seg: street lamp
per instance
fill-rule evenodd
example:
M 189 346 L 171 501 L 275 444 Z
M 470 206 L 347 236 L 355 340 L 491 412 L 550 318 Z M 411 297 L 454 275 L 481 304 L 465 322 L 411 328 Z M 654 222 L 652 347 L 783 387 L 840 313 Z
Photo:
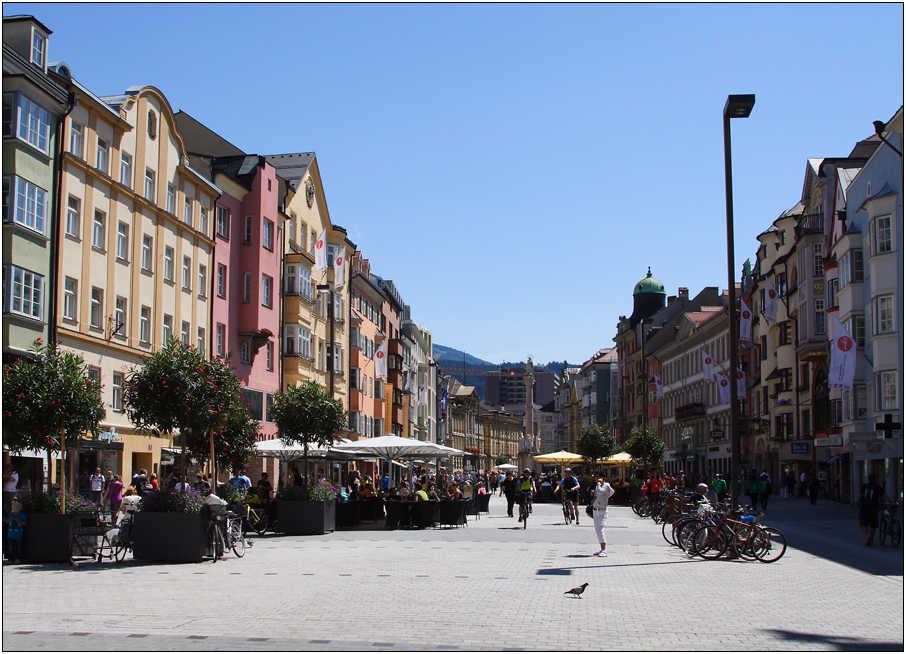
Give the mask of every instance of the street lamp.
M 756 101 L 753 93 L 746 95 L 729 95 L 723 113 L 726 202 L 728 292 L 729 292 L 729 331 L 731 379 L 735 380 L 738 367 L 738 330 L 736 312 L 736 299 L 735 276 L 733 210 L 730 123 L 732 118 L 748 118 Z M 731 464 L 731 498 L 733 511 L 738 508 L 741 487 L 740 466 L 741 443 L 738 427 L 739 412 L 736 383 L 730 383 L 731 405 L 730 410 Z
M 329 291 L 329 304 L 328 313 L 330 325 L 330 354 L 329 361 L 330 365 L 329 388 L 331 399 L 334 398 L 334 373 L 336 358 L 335 352 L 334 325 L 334 314 L 335 308 L 334 303 L 335 301 L 333 288 L 328 284 L 319 284 L 315 287 L 320 291 Z

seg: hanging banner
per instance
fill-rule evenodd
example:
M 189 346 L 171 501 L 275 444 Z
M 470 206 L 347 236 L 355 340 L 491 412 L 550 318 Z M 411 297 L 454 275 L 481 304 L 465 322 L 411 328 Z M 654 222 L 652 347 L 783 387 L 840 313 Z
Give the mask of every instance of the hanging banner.
M 834 389 L 851 389 L 853 384 L 856 360 L 856 352 L 855 341 L 842 325 L 836 316 L 834 322 L 834 331 L 831 352 L 830 368 L 828 374 L 828 387 Z

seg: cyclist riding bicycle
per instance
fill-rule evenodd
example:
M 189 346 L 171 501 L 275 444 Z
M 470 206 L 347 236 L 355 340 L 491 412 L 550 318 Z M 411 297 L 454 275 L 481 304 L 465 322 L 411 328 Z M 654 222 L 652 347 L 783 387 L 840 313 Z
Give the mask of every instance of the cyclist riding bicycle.
M 574 477 L 571 468 L 565 468 L 565 476 L 559 483 L 553 494 L 562 491 L 565 495 L 565 499 L 577 525 L 579 524 L 579 512 L 578 508 L 579 496 L 579 483 L 578 479 Z
M 522 521 L 525 517 L 522 512 L 524 506 L 526 511 L 529 511 L 532 501 L 532 496 L 535 489 L 535 483 L 531 475 L 531 470 L 525 469 L 522 476 L 519 481 L 518 486 L 518 490 L 521 499 L 525 500 L 520 502 L 520 512 L 519 521 Z

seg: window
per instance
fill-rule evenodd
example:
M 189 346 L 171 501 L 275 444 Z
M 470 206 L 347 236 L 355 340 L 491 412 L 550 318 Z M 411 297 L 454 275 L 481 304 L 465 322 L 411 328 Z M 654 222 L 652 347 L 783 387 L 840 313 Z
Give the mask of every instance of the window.
M 208 230 L 208 209 L 205 207 L 200 207 L 199 231 L 206 235 Z
M 810 380 L 809 363 L 800 363 L 799 370 L 799 376 L 800 384 L 797 390 L 801 391 L 809 389 L 810 385 Z
M 216 205 L 216 233 L 226 239 L 229 239 L 229 210 L 225 207 L 221 205 Z
M 217 269 L 217 295 L 222 298 L 226 298 L 227 276 L 227 267 L 221 264 L 218 264 Z
M 103 315 L 103 290 L 93 287 L 91 291 L 90 322 L 90 327 L 97 329 L 102 329 Z
M 19 177 L 14 177 L 15 183 L 14 222 L 40 234 L 45 234 L 45 223 L 47 208 L 46 202 L 47 194 L 45 190 Z
M 879 410 L 893 410 L 898 408 L 897 387 L 897 371 L 882 371 L 876 374 L 877 404 Z
M 775 276 L 776 288 L 779 297 L 786 297 L 786 291 L 787 281 L 785 273 L 779 273 Z
M 201 352 L 205 352 L 205 332 L 204 328 L 199 327 L 197 330 L 197 349 Z
M 296 216 L 291 212 L 289 222 L 289 236 L 291 241 L 296 241 Z
M 867 386 L 863 384 L 858 384 L 854 386 L 855 407 L 854 405 L 854 415 L 856 419 L 861 419 L 867 417 L 868 411 Z
M 132 156 L 124 152 L 121 154 L 120 183 L 130 188 L 132 187 Z
M 815 299 L 815 333 L 819 335 L 825 334 L 825 320 L 826 316 L 825 311 L 825 299 Z
M 843 288 L 851 283 L 862 282 L 864 274 L 863 269 L 863 262 L 862 249 L 852 250 L 847 252 L 841 257 L 839 269 L 839 287 Z
M 155 202 L 155 172 L 149 169 L 146 169 L 145 179 L 144 194 L 145 199 L 151 202 Z
M 216 326 L 216 355 L 220 357 L 224 357 L 225 345 L 225 325 L 218 323 Z
M 190 226 L 194 225 L 193 224 L 193 200 L 186 195 L 184 202 L 184 213 L 183 211 L 184 222 Z
M 891 216 L 879 217 L 872 221 L 871 226 L 872 253 L 876 255 L 886 253 L 892 251 Z
M 823 264 L 823 243 L 812 243 L 813 263 L 813 275 L 816 277 L 822 277 L 824 273 Z
M 876 297 L 874 301 L 875 334 L 883 334 L 893 332 L 895 328 L 894 309 L 894 296 L 891 294 Z
M 384 399 L 383 388 L 383 382 L 379 379 L 374 379 L 374 397 L 378 399 Z
M 263 224 L 263 244 L 266 249 L 273 251 L 274 247 L 273 240 L 274 223 L 268 219 L 264 219 Z
M 72 120 L 70 128 L 70 152 L 78 158 L 84 158 L 83 153 L 83 146 L 84 126 L 80 123 L 74 120 Z
M 262 275 L 262 305 L 271 308 L 272 306 L 272 295 L 273 279 L 266 275 Z
M 128 258 L 128 236 L 129 228 L 126 223 L 121 222 L 118 224 L 117 239 L 117 258 L 126 261 Z
M 77 321 L 77 297 L 78 281 L 67 276 L 64 281 L 63 317 L 68 320 Z
M 148 135 L 151 140 L 155 140 L 157 135 L 157 118 L 154 112 L 149 109 L 148 114 L 147 129 Z
M 144 344 L 150 344 L 151 334 L 151 308 L 143 305 L 140 312 L 140 342 Z
M 108 151 L 109 147 L 106 140 L 98 138 L 97 143 L 96 164 L 96 168 L 101 172 L 108 175 Z
M 206 266 L 202 265 L 199 265 L 198 280 L 198 294 L 201 298 L 206 296 L 206 288 L 207 284 L 206 279 Z
M 69 195 L 68 201 L 66 223 L 65 231 L 66 235 L 78 238 L 79 236 L 80 222 L 80 211 L 81 203 L 79 199 Z
M 106 215 L 101 211 L 95 209 L 93 225 L 92 246 L 103 251 L 105 249 L 106 233 Z
M 175 264 L 174 260 L 175 254 L 174 249 L 170 247 L 165 247 L 164 258 L 164 277 L 166 281 L 173 282 L 175 272 L 174 268 Z
M 183 346 L 188 347 L 190 343 L 190 323 L 187 321 L 182 321 L 181 326 L 181 342 Z
M 351 367 L 349 373 L 349 384 L 350 388 L 354 389 L 361 390 L 361 381 L 360 376 L 362 371 L 358 368 Z
M 251 363 L 251 352 L 250 341 L 246 339 L 240 340 L 240 362 L 247 364 Z
M 865 319 L 863 315 L 855 315 L 843 322 L 843 325 L 846 330 L 854 339 L 858 348 L 865 348 Z
M 44 70 L 45 63 L 46 41 L 46 37 L 36 31 L 33 31 L 32 36 L 31 62 L 40 68 Z
M 252 240 L 252 234 L 253 224 L 251 216 L 245 216 L 245 225 L 243 243 L 246 244 L 250 244 Z
M 191 290 L 192 267 L 191 258 L 185 255 L 183 259 L 182 274 L 182 285 L 183 289 Z
M 123 395 L 124 377 L 123 373 L 114 372 L 112 376 L 113 381 L 112 384 L 112 409 L 117 412 L 122 412 L 123 409 L 122 404 Z
M 113 327 L 112 335 L 118 336 L 122 338 L 125 338 L 127 334 L 127 328 L 126 324 L 127 316 L 127 302 L 125 298 L 117 296 L 115 302 L 115 323 Z
M 152 271 L 153 251 L 153 238 L 147 235 L 143 235 L 142 246 L 142 269 L 148 271 Z
M 828 285 L 827 298 L 829 302 L 828 306 L 832 308 L 838 306 L 837 298 L 839 286 L 839 279 L 828 279 Z
M 12 287 L 8 310 L 12 313 L 32 318 L 43 319 L 44 277 L 28 270 L 11 265 L 7 268 L 10 279 L 7 287 Z
M 342 373 L 343 369 L 342 364 L 342 348 L 338 345 L 333 345 L 333 354 L 331 357 L 331 348 L 330 344 L 326 344 L 327 352 L 327 363 L 330 367 L 332 363 L 332 371 Z M 325 368 L 326 371 L 331 370 L 331 367 Z
M 168 343 L 173 335 L 173 317 L 170 315 L 164 315 L 163 320 L 163 325 L 162 336 L 164 344 Z
M 26 96 L 19 94 L 17 132 L 18 137 L 44 153 L 49 155 L 50 115 L 48 111 L 30 100 Z
M 768 356 L 767 339 L 767 335 L 762 335 L 760 338 L 760 358 L 762 361 L 767 360 Z
M 266 344 L 266 370 L 273 371 L 273 343 L 269 341 Z
M 792 341 L 792 327 L 790 321 L 784 321 L 778 324 L 779 328 L 778 345 L 789 345 Z
M 263 402 L 264 398 L 262 392 L 249 389 L 243 388 L 241 389 L 242 401 L 247 404 L 253 419 L 261 421 L 263 417 Z
M 299 325 L 287 325 L 285 329 L 284 350 L 286 355 L 291 356 L 300 356 L 312 361 L 312 346 L 311 331 L 306 327 Z
M 97 396 L 100 397 L 101 393 L 101 372 L 99 368 L 95 367 L 89 367 L 87 373 L 88 378 L 94 383 L 97 390 Z
M 273 405 L 274 397 L 273 393 L 265 393 L 265 422 L 273 422 L 271 411 Z
M 166 208 L 167 212 L 176 215 L 175 203 L 176 205 L 176 190 L 174 186 L 168 183 L 167 189 Z
M 248 304 L 251 300 L 252 284 L 252 272 L 245 272 L 243 279 L 243 302 Z

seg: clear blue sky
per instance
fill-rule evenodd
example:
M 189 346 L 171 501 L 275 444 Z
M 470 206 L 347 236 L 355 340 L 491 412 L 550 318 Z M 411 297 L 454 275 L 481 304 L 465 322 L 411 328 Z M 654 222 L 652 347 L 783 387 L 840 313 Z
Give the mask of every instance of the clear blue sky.
M 332 220 L 345 228 L 379 275 L 395 281 L 415 320 L 431 330 L 436 341 L 494 362 L 523 359 L 584 361 L 602 347 L 611 347 L 618 317 L 632 312 L 632 289 L 650 267 L 672 295 L 683 285 L 694 295 L 705 286 L 727 287 L 722 110 L 728 94 L 755 93 L 757 101 L 750 119 L 733 121 L 736 262 L 755 257 L 756 235 L 799 199 L 808 157 L 847 156 L 856 142 L 873 134 L 872 120 L 888 120 L 903 103 L 903 6 L 899 4 L 584 4 L 580 5 L 36 4 L 6 3 L 4 15 L 31 13 L 53 30 L 48 60 L 69 62 L 75 77 L 98 95 L 117 94 L 134 85 L 157 85 L 172 102 L 250 154 L 316 151 Z

